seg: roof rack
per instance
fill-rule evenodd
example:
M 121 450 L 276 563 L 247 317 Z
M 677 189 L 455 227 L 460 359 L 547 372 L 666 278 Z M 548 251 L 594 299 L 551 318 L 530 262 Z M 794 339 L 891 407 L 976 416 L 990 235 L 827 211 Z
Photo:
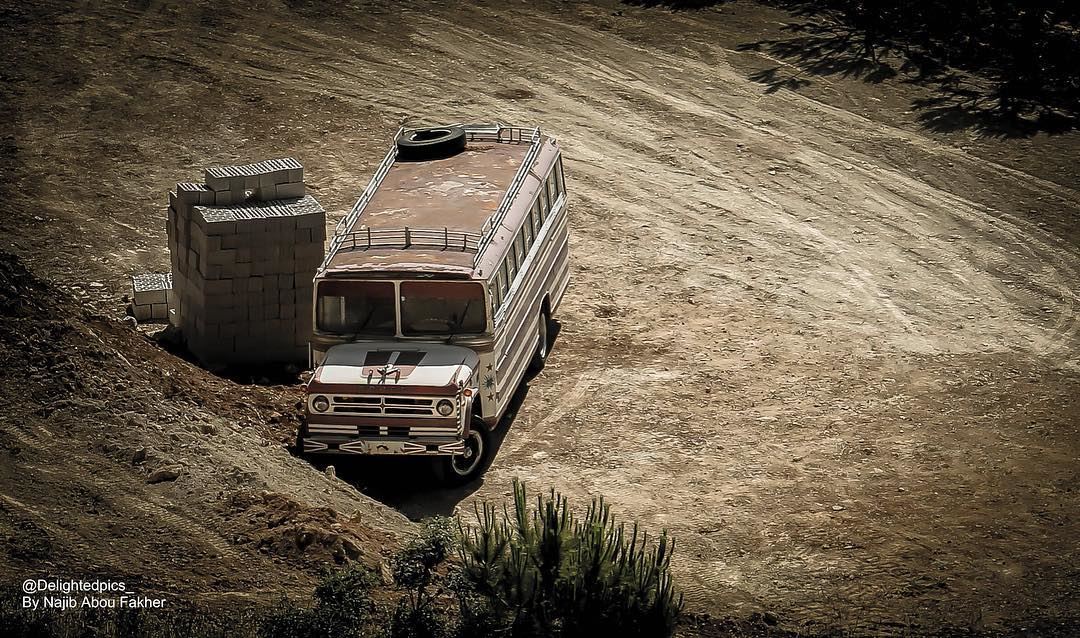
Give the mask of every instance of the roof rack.
M 337 235 L 339 249 L 351 250 L 377 248 L 394 248 L 427 247 L 449 250 L 458 250 L 464 252 L 476 252 L 481 236 L 477 234 L 443 228 L 439 229 L 415 229 L 407 226 L 400 229 L 376 229 L 366 228 Z
M 455 249 L 475 253 L 473 260 L 474 267 L 494 237 L 496 228 L 506 215 L 540 150 L 540 128 L 509 127 L 498 124 L 457 125 L 465 129 L 467 141 L 519 144 L 529 142 L 531 146 L 496 210 L 484 223 L 479 234 L 443 229 L 378 229 L 362 228 L 356 231 L 352 230 L 396 160 L 398 151 L 396 142 L 392 146 L 352 209 L 337 224 L 325 258 L 317 271 L 322 273 L 340 250 L 363 250 L 373 248 L 404 248 L 423 246 L 446 250 Z M 406 131 L 405 127 L 400 127 L 394 137 L 395 142 Z

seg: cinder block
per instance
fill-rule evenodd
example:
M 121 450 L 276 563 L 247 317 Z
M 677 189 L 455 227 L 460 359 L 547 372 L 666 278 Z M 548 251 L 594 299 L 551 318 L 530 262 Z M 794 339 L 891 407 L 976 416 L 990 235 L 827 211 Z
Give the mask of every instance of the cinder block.
M 253 276 L 248 279 L 248 291 L 253 292 L 261 292 L 263 289 L 263 277 L 259 276 Z
M 164 320 L 168 318 L 168 307 L 166 303 L 162 302 L 163 303 L 156 303 L 151 305 L 151 318 L 159 320 Z
M 304 178 L 303 169 L 302 167 L 300 168 L 292 168 L 288 169 L 288 182 L 293 183 L 302 183 Z
M 240 249 L 223 249 L 209 252 L 207 259 L 208 264 L 220 265 L 237 263 L 237 251 Z
M 298 228 L 312 228 L 326 225 L 326 217 L 324 211 L 319 210 L 318 212 L 313 212 L 301 214 L 295 216 Z
M 237 223 L 234 221 L 223 221 L 217 221 L 207 222 L 206 227 L 206 233 L 209 235 L 216 235 L 223 236 L 236 234 L 237 230 Z
M 228 176 L 216 177 L 210 175 L 208 170 L 205 176 L 205 185 L 211 190 L 217 192 L 226 191 L 230 189 L 231 180 Z
M 300 198 L 304 196 L 306 192 L 305 185 L 302 183 L 279 183 L 276 187 L 276 195 L 277 199 L 285 199 Z
M 230 184 L 229 189 L 232 193 L 232 197 L 234 198 L 234 203 L 238 203 L 246 199 L 245 192 L 247 190 L 246 185 L 246 176 L 242 175 L 230 177 Z
M 132 307 L 132 313 L 136 320 L 141 321 L 151 320 L 152 314 L 152 310 L 151 305 L 133 304 Z
M 207 295 L 228 295 L 232 293 L 234 289 L 234 282 L 239 282 L 244 283 L 243 279 L 218 279 L 214 280 L 209 280 L 205 282 L 205 290 Z
M 252 263 L 252 251 L 250 247 L 240 245 L 236 248 L 235 259 L 235 263 Z
M 253 275 L 251 263 L 234 263 L 231 267 L 234 278 L 247 278 Z
M 295 246 L 295 254 L 297 261 L 317 258 L 321 262 L 325 254 L 323 245 L 320 243 L 310 243 L 306 244 L 299 244 Z

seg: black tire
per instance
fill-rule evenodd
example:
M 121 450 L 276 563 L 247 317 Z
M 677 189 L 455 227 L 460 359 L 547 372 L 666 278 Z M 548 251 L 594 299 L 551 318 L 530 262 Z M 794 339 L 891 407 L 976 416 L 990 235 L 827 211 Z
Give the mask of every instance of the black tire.
M 396 141 L 398 152 L 397 157 L 402 160 L 419 161 L 438 159 L 452 156 L 464 150 L 466 145 L 466 139 L 465 130 L 460 127 L 444 127 L 440 128 L 417 129 L 404 132 Z
M 549 317 L 545 312 L 541 312 L 538 319 L 538 342 L 537 349 L 529 365 L 529 370 L 534 373 L 538 373 L 544 368 L 549 349 Z
M 477 417 L 473 417 L 469 434 L 466 438 L 466 454 L 443 457 L 439 461 L 437 474 L 440 480 L 447 485 L 454 486 L 463 485 L 473 481 L 483 473 L 487 466 L 491 452 L 490 445 L 490 437 L 487 426 Z
M 306 436 L 306 419 L 302 415 L 299 423 L 295 439 L 295 447 L 296 455 L 304 455 L 304 440 Z

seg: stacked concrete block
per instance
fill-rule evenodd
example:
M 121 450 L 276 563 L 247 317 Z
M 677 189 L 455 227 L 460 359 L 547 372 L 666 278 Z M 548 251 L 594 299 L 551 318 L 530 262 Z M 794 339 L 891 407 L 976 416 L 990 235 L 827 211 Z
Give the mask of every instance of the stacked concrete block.
M 138 275 L 132 276 L 132 314 L 138 321 L 159 320 L 169 320 L 169 309 L 174 306 L 171 273 L 147 273 Z
M 168 231 L 173 270 L 174 318 L 192 353 L 205 363 L 217 364 L 306 361 L 308 344 L 312 331 L 313 276 L 324 258 L 325 212 L 316 200 L 304 193 L 303 168 L 295 159 L 283 159 L 242 166 L 208 168 L 204 184 L 180 183 L 170 197 Z

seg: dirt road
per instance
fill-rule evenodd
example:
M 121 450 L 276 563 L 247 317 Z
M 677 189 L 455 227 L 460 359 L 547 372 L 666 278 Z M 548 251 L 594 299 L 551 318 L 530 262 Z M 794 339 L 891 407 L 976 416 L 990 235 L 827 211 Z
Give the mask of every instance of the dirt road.
M 718 44 L 734 37 L 723 13 L 661 13 L 599 5 L 430 7 L 324 17 L 306 4 L 266 9 L 291 22 L 247 21 L 238 10 L 174 9 L 152 2 L 144 11 L 99 10 L 116 27 L 115 42 L 56 17 L 58 41 L 91 44 L 63 63 L 51 91 L 21 94 L 15 185 L 26 203 L 5 225 L 43 225 L 76 245 L 48 251 L 44 236 L 25 235 L 18 249 L 36 268 L 69 285 L 89 272 L 109 285 L 87 302 L 115 311 L 126 273 L 167 265 L 161 210 L 165 189 L 214 162 L 295 154 L 304 162 L 316 196 L 339 215 L 356 198 L 398 122 L 488 120 L 541 124 L 564 143 L 572 210 L 573 285 L 558 318 L 562 325 L 547 370 L 531 382 L 485 482 L 469 493 L 385 497 L 415 516 L 508 494 L 511 477 L 558 488 L 579 503 L 602 493 L 620 514 L 677 536 L 676 570 L 692 610 L 739 615 L 765 608 L 789 621 L 886 628 L 899 623 L 995 627 L 1031 619 L 1078 617 L 1077 478 L 1080 366 L 1077 309 L 1080 260 L 1073 223 L 1080 206 L 1074 166 L 1032 175 L 1036 161 L 965 150 L 896 120 L 897 126 L 788 90 L 771 92 L 747 78 L 747 66 L 775 62 Z M 778 20 L 737 3 L 737 20 Z M 834 81 L 830 91 L 874 91 Z M 68 264 L 78 255 L 87 263 L 77 274 Z

